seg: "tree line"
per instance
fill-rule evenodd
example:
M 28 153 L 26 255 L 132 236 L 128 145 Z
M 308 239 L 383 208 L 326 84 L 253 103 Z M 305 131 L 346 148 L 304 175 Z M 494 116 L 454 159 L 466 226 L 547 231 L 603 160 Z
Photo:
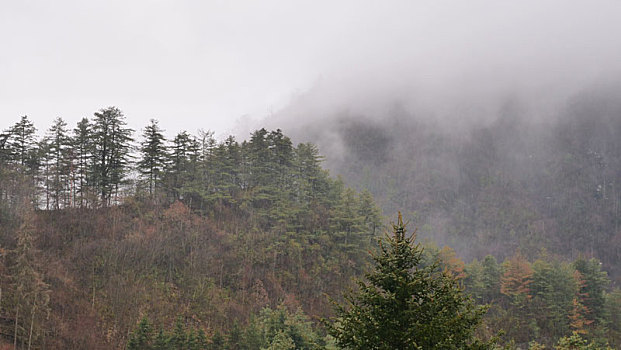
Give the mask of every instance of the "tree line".
M 139 139 L 134 139 L 134 130 L 128 128 L 124 114 L 117 107 L 108 107 L 95 113 L 92 119 L 83 118 L 71 131 L 62 118 L 57 118 L 41 138 L 37 138 L 37 129 L 26 115 L 0 135 L 0 168 L 4 173 L 0 188 L 0 195 L 10 205 L 17 197 L 7 172 L 25 174 L 34 186 L 30 198 L 36 208 L 49 210 L 78 207 L 83 208 L 98 208 L 120 203 L 122 198 L 135 195 L 160 203 L 171 203 L 179 199 L 195 209 L 207 210 L 215 203 L 227 206 L 260 208 L 280 203 L 277 210 L 268 211 L 257 210 L 255 214 L 273 222 L 278 222 L 276 212 L 282 208 L 283 197 L 298 202 L 313 200 L 317 193 L 327 191 L 325 171 L 320 168 L 321 157 L 315 145 L 304 143 L 294 147 L 290 139 L 279 130 L 269 131 L 262 129 L 254 132 L 249 140 L 239 143 L 232 135 L 221 142 L 216 141 L 212 132 L 200 130 L 196 136 L 183 130 L 168 141 L 157 121 L 153 119 L 145 126 Z
M 229 330 L 235 320 L 244 325 L 261 308 L 286 302 L 314 315 L 327 315 L 329 309 L 325 294 L 333 294 L 350 284 L 350 276 L 359 275 L 366 265 L 366 252 L 382 224 L 379 210 L 368 192 L 356 192 L 321 168 L 322 158 L 313 144 L 294 145 L 281 131 L 256 130 L 247 141 L 238 142 L 232 137 L 217 143 L 210 132 L 200 132 L 195 136 L 183 131 L 167 141 L 155 120 L 143 129 L 143 137 L 136 142 L 118 108 L 100 110 L 92 120 L 82 120 L 72 133 L 59 118 L 41 139 L 37 139 L 35 126 L 25 117 L 2 134 L 0 225 L 0 341 L 15 343 L 18 348 L 123 348 L 139 314 L 149 314 L 156 324 L 167 324 L 179 316 L 194 329 L 212 332 Z
M 400 216 L 391 234 L 381 239 L 373 254 L 373 264 L 363 280 L 359 280 L 357 290 L 346 291 L 344 299 L 334 300 L 335 316 L 314 324 L 302 309 L 281 304 L 274 308 L 267 306 L 253 314 L 245 325 L 235 322 L 223 333 L 217 331 L 207 335 L 198 333 L 179 318 L 169 330 L 154 326 L 146 316 L 134 327 L 127 344 L 128 349 L 445 349 L 467 349 L 592 350 L 617 348 L 620 340 L 618 316 L 621 312 L 621 295 L 618 289 L 610 291 L 610 282 L 596 259 L 578 259 L 572 263 L 560 261 L 545 254 L 532 263 L 518 253 L 500 264 L 491 256 L 465 265 L 448 246 L 441 249 L 431 245 L 424 246 L 416 242 L 415 232 L 409 235 Z
M 210 132 L 180 133 L 168 141 L 156 121 L 150 121 L 137 141 L 118 108 L 109 108 L 97 112 L 92 120 L 82 120 L 72 132 L 58 119 L 41 140 L 36 138 L 36 130 L 26 116 L 1 135 L 0 142 L 0 223 L 0 339 L 19 348 L 111 348 L 132 347 L 241 349 L 246 348 L 335 348 L 338 336 L 329 337 L 316 320 L 333 315 L 327 295 L 342 303 L 341 293 L 352 286 L 351 277 L 361 277 L 371 264 L 367 252 L 382 229 L 380 213 L 370 193 L 352 190 L 321 167 L 322 158 L 315 145 L 303 143 L 296 146 L 280 131 L 256 130 L 247 141 L 237 142 L 232 136 L 218 143 Z M 452 249 L 427 246 L 415 261 L 422 272 L 437 277 L 443 274 L 457 281 L 447 295 L 465 289 L 478 304 L 490 304 L 487 314 L 470 318 L 484 323 L 475 330 L 481 339 L 491 339 L 502 328 L 501 342 L 536 349 L 557 344 L 558 349 L 588 342 L 594 347 L 620 345 L 621 294 L 612 285 L 598 260 L 582 258 L 570 262 L 544 251 L 537 260 L 517 254 L 499 263 L 491 256 L 465 264 Z M 387 295 L 374 293 L 367 283 L 368 301 Z
M 336 156 L 326 160 L 326 168 L 342 175 L 352 187 L 369 189 L 385 213 L 393 213 L 399 209 L 419 224 L 421 237 L 432 238 L 457 250 L 462 256 L 482 258 L 489 253 L 503 260 L 518 249 L 532 260 L 542 247 L 571 261 L 582 255 L 600 259 L 613 280 L 621 283 L 621 137 L 621 100 L 618 89 L 602 87 L 582 92 L 567 100 L 563 106 L 544 117 L 516 99 L 509 99 L 496 110 L 490 111 L 489 120 L 467 122 L 461 127 L 442 124 L 439 119 L 424 112 L 416 113 L 397 107 L 378 116 L 359 114 L 336 114 L 320 124 L 310 117 L 307 124 L 299 125 L 298 137 L 318 144 L 321 149 L 336 149 Z

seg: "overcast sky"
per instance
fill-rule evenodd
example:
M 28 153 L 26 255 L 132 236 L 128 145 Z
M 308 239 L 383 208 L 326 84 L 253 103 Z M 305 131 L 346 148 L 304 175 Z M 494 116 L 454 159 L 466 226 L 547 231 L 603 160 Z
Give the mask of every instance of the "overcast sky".
M 478 90 L 483 96 L 508 87 L 525 89 L 536 95 L 541 91 L 565 91 L 619 74 L 621 70 L 621 1 L 462 1 L 335 1 L 275 1 L 87 0 L 65 1 L 0 0 L 0 128 L 6 129 L 23 115 L 28 115 L 40 130 L 48 128 L 54 117 L 61 116 L 73 127 L 78 120 L 104 107 L 113 105 L 123 109 L 132 128 L 139 129 L 151 118 L 159 119 L 162 127 L 170 132 L 203 128 L 226 134 L 243 117 L 256 120 L 278 112 L 295 97 L 319 86 L 327 86 L 334 96 L 359 96 L 363 101 L 376 94 L 382 99 L 396 91 L 411 89 L 422 95 L 427 91 L 449 91 L 448 96 L 459 95 L 462 88 Z

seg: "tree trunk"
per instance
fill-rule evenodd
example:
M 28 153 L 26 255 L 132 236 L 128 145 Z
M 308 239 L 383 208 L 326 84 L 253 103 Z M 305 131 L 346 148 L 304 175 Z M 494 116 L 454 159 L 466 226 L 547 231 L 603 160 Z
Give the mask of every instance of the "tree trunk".
M 96 290 L 95 281 L 95 262 L 93 262 L 93 266 L 92 283 L 92 308 L 94 311 L 95 303 Z
M 36 303 L 33 306 L 33 308 L 31 314 L 31 321 L 29 333 L 28 346 L 28 350 L 32 349 L 31 348 L 32 334 L 33 332 L 34 318 L 36 310 Z M 36 302 L 36 298 L 35 301 Z
M 16 311 L 15 325 L 14 338 L 14 350 L 17 350 L 17 340 L 18 324 L 19 310 L 19 306 L 17 306 Z

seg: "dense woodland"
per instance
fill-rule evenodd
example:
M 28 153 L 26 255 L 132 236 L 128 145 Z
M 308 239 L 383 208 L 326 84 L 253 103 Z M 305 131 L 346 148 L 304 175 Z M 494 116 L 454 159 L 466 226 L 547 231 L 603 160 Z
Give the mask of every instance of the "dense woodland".
M 290 349 L 335 348 L 339 340 L 329 336 L 323 319 L 335 316 L 331 298 L 337 303 L 370 268 L 377 241 L 385 231 L 386 220 L 367 187 L 381 200 L 384 214 L 404 206 L 426 243 L 416 264 L 449 277 L 478 304 L 490 306 L 476 332 L 481 339 L 493 339 L 498 334 L 500 344 L 535 349 L 585 341 L 596 347 L 621 347 L 621 294 L 606 272 L 618 279 L 618 247 L 604 239 L 613 239 L 619 211 L 617 142 L 607 137 L 601 145 L 574 129 L 583 119 L 567 119 L 557 138 L 578 143 L 556 162 L 540 161 L 551 180 L 539 179 L 527 168 L 513 173 L 504 157 L 488 155 L 516 135 L 494 136 L 502 123 L 519 123 L 510 117 L 481 130 L 460 149 L 457 163 L 464 180 L 455 185 L 431 162 L 433 154 L 443 161 L 455 150 L 449 141 L 439 136 L 424 137 L 420 128 L 410 128 L 411 138 L 392 138 L 385 130 L 352 123 L 340 131 L 348 134 L 351 149 L 368 149 L 378 153 L 365 162 L 366 153 L 352 154 L 342 166 L 346 181 L 360 188 L 357 192 L 324 170 L 318 148 L 309 142 L 296 145 L 280 131 L 257 130 L 241 143 L 232 136 L 218 143 L 210 132 L 182 132 L 168 140 L 155 119 L 136 136 L 120 110 L 110 106 L 71 128 L 60 118 L 41 134 L 26 116 L 0 135 L 0 346 L 23 348 L 85 348 Z M 421 146 L 410 157 L 393 158 L 387 150 L 406 151 L 413 141 Z M 590 130 L 614 133 L 617 119 L 609 116 L 607 127 L 591 126 Z M 550 193 L 566 196 L 532 203 L 528 200 Z M 440 248 L 431 239 L 436 229 L 441 242 L 451 245 Z M 597 158 L 605 165 L 579 165 Z M 469 259 L 464 263 L 462 249 L 468 247 Z M 584 155 L 577 144 L 588 143 Z M 590 188 L 601 179 L 602 187 Z M 419 157 L 424 150 L 435 153 Z
M 406 217 L 413 218 L 419 228 L 419 235 L 450 246 L 468 260 L 490 254 L 502 260 L 519 251 L 533 261 L 545 247 L 549 254 L 572 260 L 582 257 L 599 259 L 617 285 L 621 282 L 621 139 L 621 96 L 618 84 L 603 85 L 570 97 L 559 108 L 538 108 L 516 98 L 509 98 L 497 107 L 464 109 L 456 112 L 453 122 L 443 122 L 444 117 L 422 112 L 413 112 L 397 106 L 380 115 L 338 113 L 317 124 L 312 117 L 298 129 L 294 126 L 285 128 L 296 140 L 315 142 L 327 155 L 326 166 L 334 174 L 339 174 L 353 187 L 370 190 L 386 215 L 401 210 Z

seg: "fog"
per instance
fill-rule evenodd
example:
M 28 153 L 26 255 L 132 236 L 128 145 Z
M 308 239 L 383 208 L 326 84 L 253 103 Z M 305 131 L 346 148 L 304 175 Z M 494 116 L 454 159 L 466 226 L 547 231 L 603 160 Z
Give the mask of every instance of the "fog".
M 547 115 L 545 108 L 588 86 L 618 77 L 621 70 L 620 5 L 617 1 L 578 2 L 552 1 L 493 2 L 489 1 L 397 1 L 371 2 L 349 1 L 269 1 L 207 1 L 111 1 L 3 2 L 0 6 L 0 39 L 3 44 L 0 64 L 0 127 L 4 129 L 26 113 L 40 129 L 47 128 L 53 118 L 61 116 L 71 124 L 101 108 L 114 104 L 123 110 L 133 128 L 139 129 L 151 118 L 158 118 L 169 133 L 200 128 L 215 130 L 220 136 L 232 132 L 245 136 L 250 128 L 267 124 L 278 127 L 279 121 L 329 117 L 342 110 L 377 117 L 396 105 L 451 125 L 467 117 L 482 118 L 510 98 L 519 98 L 543 116 Z
M 621 12 L 621 7 L 613 2 L 587 3 L 571 2 L 525 2 L 505 4 L 485 2 L 452 3 L 446 2 L 419 4 L 404 4 L 361 11 L 354 21 L 344 21 L 344 28 L 358 28 L 346 30 L 350 37 L 331 48 L 331 63 L 320 78 L 307 90 L 291 96 L 289 104 L 278 113 L 271 125 L 278 126 L 290 120 L 300 123 L 311 118 L 329 118 L 341 112 L 380 118 L 397 105 L 411 112 L 452 126 L 466 120 L 482 120 L 491 119 L 508 100 L 518 100 L 533 118 L 550 118 L 572 95 L 601 84 L 610 84 L 621 76 L 621 39 L 613 33 L 619 31 L 616 19 Z

